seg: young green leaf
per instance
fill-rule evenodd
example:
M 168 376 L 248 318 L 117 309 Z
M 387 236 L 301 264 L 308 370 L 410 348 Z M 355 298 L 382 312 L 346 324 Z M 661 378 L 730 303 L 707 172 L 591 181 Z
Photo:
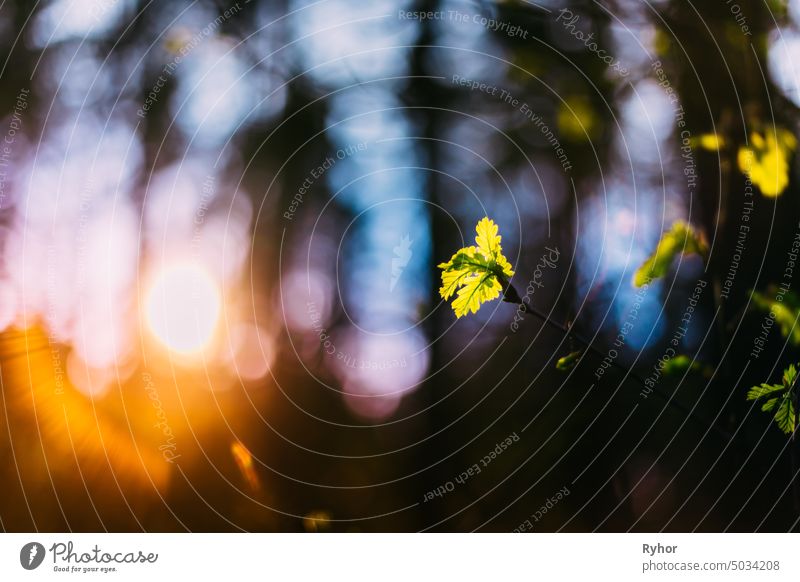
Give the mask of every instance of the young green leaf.
M 440 294 L 444 299 L 448 299 L 460 287 L 465 284 L 465 279 L 476 272 L 483 272 L 488 271 L 488 262 L 483 255 L 478 253 L 476 247 L 468 247 L 460 250 L 454 255 L 449 262 L 440 264 L 438 267 L 444 269 L 442 276 L 442 286 L 440 289 Z
M 794 364 L 790 364 L 788 368 L 784 372 L 782 380 L 784 385 L 788 387 L 792 387 L 793 386 L 797 376 L 797 372 Z
M 775 420 L 778 426 L 784 433 L 789 434 L 793 433 L 795 429 L 795 423 L 794 404 L 788 394 L 782 400 L 775 415 Z
M 792 434 L 795 429 L 795 417 L 794 396 L 796 388 L 795 384 L 797 376 L 796 367 L 792 364 L 784 370 L 781 384 L 772 385 L 763 383 L 759 386 L 754 386 L 748 391 L 747 400 L 755 400 L 768 396 L 767 400 L 761 405 L 761 410 L 765 412 L 774 412 L 774 419 L 778 427 L 786 434 Z
M 768 400 L 762 405 L 761 410 L 765 412 L 769 411 L 773 409 L 777 403 L 779 399 L 777 398 L 772 398 Z
M 782 384 L 771 385 L 764 383 L 759 386 L 754 386 L 748 391 L 746 399 L 749 400 L 755 400 L 764 396 L 770 394 L 774 392 L 783 391 L 786 387 Z
M 633 279 L 634 286 L 641 287 L 648 283 L 653 279 L 662 277 L 666 275 L 673 261 L 678 255 L 696 253 L 705 258 L 708 248 L 704 238 L 687 223 L 682 221 L 677 221 L 672 226 L 670 230 L 662 236 L 654 252 L 635 272 Z
M 502 253 L 501 237 L 498 233 L 498 226 L 487 217 L 483 217 L 476 226 L 476 246 L 465 247 L 456 252 L 449 261 L 438 265 L 442 270 L 442 285 L 439 291 L 442 298 L 446 300 L 457 294 L 452 304 L 453 310 L 458 318 L 470 313 L 476 313 L 482 304 L 499 297 L 503 289 L 503 285 L 514 273 L 511 265 Z

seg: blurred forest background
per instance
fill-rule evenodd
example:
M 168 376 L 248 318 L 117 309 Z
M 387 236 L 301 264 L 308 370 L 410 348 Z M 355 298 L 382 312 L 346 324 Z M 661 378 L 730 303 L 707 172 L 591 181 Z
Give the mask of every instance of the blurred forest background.
M 800 53 L 800 3 L 765 0 L 458 1 L 454 0 L 292 1 L 7 0 L 0 5 L 0 140 L 0 408 L 0 528 L 10 531 L 513 531 L 785 531 L 798 529 L 797 446 L 746 394 L 753 385 L 776 382 L 797 356 L 796 310 L 791 293 L 772 328 L 750 295 L 787 281 L 785 271 L 800 217 L 794 146 L 800 102 L 795 64 Z M 460 319 L 439 295 L 439 263 L 473 240 L 475 224 L 486 215 L 498 223 L 518 291 L 571 334 L 530 315 L 513 325 L 517 306 L 497 300 Z M 708 243 L 707 257 L 678 252 L 667 273 L 642 290 L 632 284 L 634 274 L 677 220 L 687 221 Z M 696 363 L 659 377 L 650 394 L 643 386 L 679 329 L 698 280 L 707 282 L 677 350 Z M 752 151 L 774 179 L 743 169 L 742 152 Z M 580 350 L 577 366 L 559 371 L 557 359 Z

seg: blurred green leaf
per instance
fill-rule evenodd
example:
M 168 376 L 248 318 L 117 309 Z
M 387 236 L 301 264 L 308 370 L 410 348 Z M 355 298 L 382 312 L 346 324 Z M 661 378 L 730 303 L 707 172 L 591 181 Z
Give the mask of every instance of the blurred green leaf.
M 765 294 L 753 290 L 751 295 L 753 306 L 762 311 L 774 314 L 774 319 L 778 323 L 782 336 L 789 339 L 794 346 L 800 345 L 800 323 L 798 319 L 800 315 L 800 300 L 794 292 L 788 291 L 779 296 L 776 286 L 770 286 Z M 774 299 L 781 296 L 781 300 Z
M 683 373 L 689 370 L 696 372 L 705 372 L 704 368 L 700 362 L 694 360 L 690 357 L 684 354 L 680 354 L 666 361 L 662 371 L 666 375 L 675 375 Z
M 714 133 L 706 133 L 708 134 L 703 134 L 696 137 L 690 138 L 690 143 L 694 148 L 698 148 L 710 151 L 718 151 L 726 146 L 725 138 L 722 135 Z
M 638 268 L 634 275 L 633 282 L 634 286 L 641 287 L 648 283 L 653 279 L 665 276 L 674 260 L 678 255 L 695 253 L 705 258 L 708 248 L 704 238 L 687 223 L 683 221 L 676 221 L 668 232 L 663 235 L 652 255 Z
M 582 353 L 582 351 L 574 351 L 563 357 L 559 358 L 556 364 L 556 369 L 563 371 L 567 371 L 573 368 L 576 364 Z
M 589 99 L 581 95 L 567 97 L 560 103 L 557 118 L 559 132 L 565 139 L 576 142 L 589 140 L 595 135 L 598 124 L 598 118 Z

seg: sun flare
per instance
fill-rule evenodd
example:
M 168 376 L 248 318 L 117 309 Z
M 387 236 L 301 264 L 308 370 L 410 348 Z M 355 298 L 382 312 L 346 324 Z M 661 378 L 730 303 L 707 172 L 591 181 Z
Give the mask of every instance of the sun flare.
M 146 303 L 148 324 L 156 337 L 171 350 L 183 354 L 190 354 L 200 351 L 210 343 L 217 325 L 220 311 L 220 296 L 216 282 L 203 270 L 195 266 L 181 265 L 164 269 L 156 278 L 149 292 Z

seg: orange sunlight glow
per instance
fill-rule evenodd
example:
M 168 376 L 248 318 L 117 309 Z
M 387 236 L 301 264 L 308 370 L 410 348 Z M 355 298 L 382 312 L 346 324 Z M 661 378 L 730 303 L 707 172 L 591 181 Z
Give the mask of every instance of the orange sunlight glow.
M 190 265 L 179 265 L 164 269 L 156 278 L 149 292 L 146 303 L 147 320 L 152 331 L 159 340 L 171 350 L 183 354 L 191 354 L 200 351 L 210 343 L 218 322 L 221 305 L 221 300 L 217 284 L 208 273 L 198 267 Z

